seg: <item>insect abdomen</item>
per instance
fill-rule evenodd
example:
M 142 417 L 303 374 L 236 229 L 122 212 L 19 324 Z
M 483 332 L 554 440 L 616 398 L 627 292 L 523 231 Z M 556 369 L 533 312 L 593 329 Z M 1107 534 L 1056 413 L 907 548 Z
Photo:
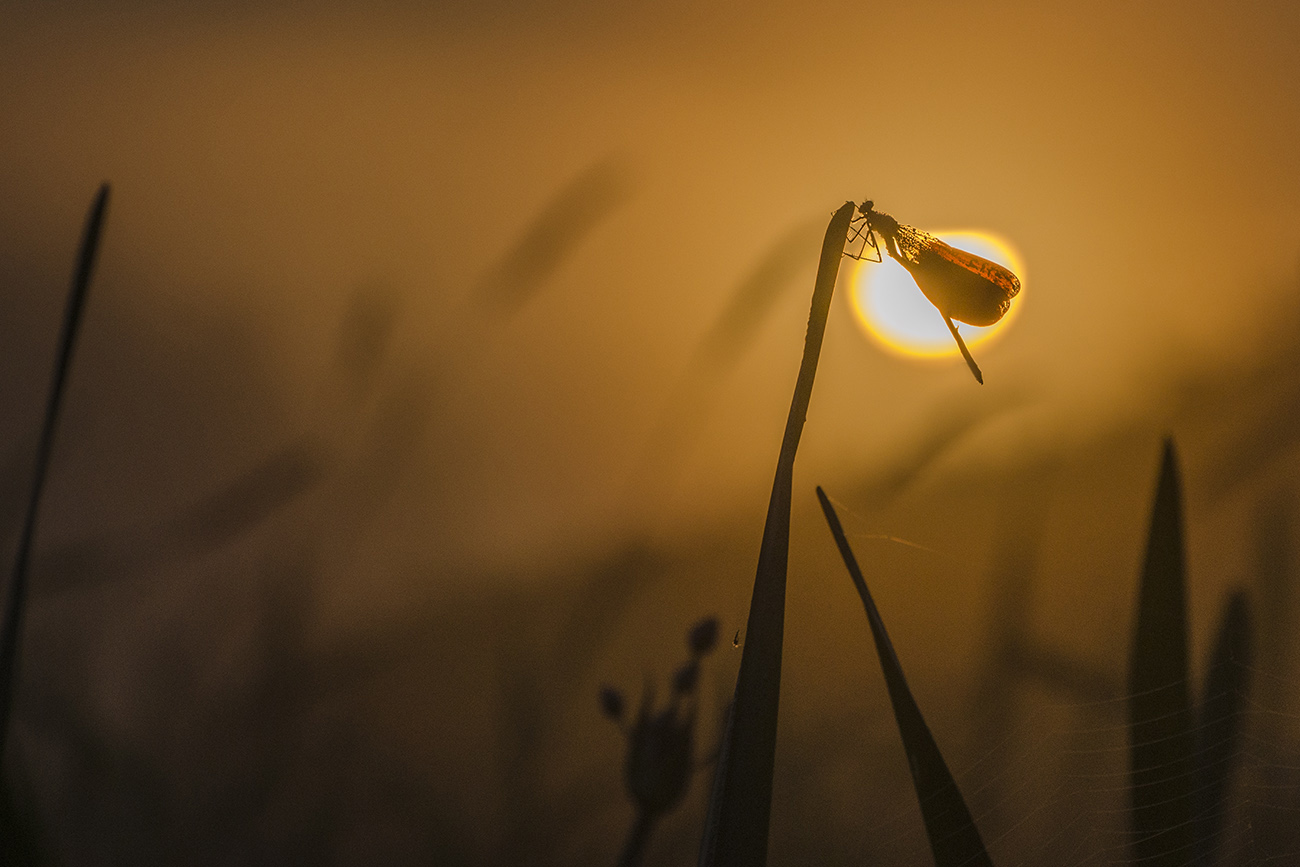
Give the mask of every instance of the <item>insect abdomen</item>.
M 972 256 L 978 262 L 956 262 L 936 249 L 930 248 L 921 250 L 916 263 L 906 262 L 908 269 L 926 297 L 941 311 L 954 320 L 977 326 L 991 325 L 999 321 L 1009 308 L 1012 298 L 1019 292 L 1019 281 L 1011 272 L 995 263 Z

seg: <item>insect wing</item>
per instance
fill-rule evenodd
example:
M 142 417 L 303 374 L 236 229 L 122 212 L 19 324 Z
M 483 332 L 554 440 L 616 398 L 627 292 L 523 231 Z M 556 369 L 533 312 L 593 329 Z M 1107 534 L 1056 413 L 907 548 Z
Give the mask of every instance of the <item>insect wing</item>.
M 977 326 L 989 326 L 1000 320 L 1010 307 L 1011 299 L 1019 290 L 1019 282 L 1010 271 L 978 257 L 963 254 L 963 260 L 958 262 L 940 253 L 949 251 L 954 255 L 962 253 L 935 240 L 921 248 L 915 262 L 905 258 L 900 259 L 929 301 L 944 314 L 955 320 Z M 995 267 L 992 280 L 986 273 Z
M 1005 300 L 1009 301 L 1017 295 L 1020 290 L 1019 280 L 1013 272 L 995 262 L 949 245 L 935 238 L 929 246 L 932 251 L 947 260 L 985 279 L 999 287 L 1004 294 Z
M 1009 269 L 981 257 L 955 248 L 928 235 L 920 246 L 916 263 L 904 262 L 926 297 L 943 313 L 955 320 L 977 326 L 989 326 L 1000 320 L 1010 307 L 1012 298 L 1020 291 L 1019 280 Z

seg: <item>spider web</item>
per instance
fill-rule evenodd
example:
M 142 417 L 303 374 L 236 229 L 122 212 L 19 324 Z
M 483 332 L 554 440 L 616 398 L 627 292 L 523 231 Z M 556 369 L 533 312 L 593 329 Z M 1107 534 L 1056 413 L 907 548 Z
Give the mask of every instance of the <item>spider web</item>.
M 1010 867 L 1052 864 L 1068 867 L 1149 863 L 1136 859 L 1131 851 L 1128 695 L 1091 701 L 1062 701 L 1059 694 L 1022 685 L 1013 687 L 1020 695 L 1004 707 L 1003 719 L 1011 719 L 979 756 L 952 769 L 995 865 Z M 1207 863 L 1227 866 L 1300 863 L 1300 749 L 1291 733 L 1300 729 L 1300 716 L 1279 706 L 1279 698 L 1300 693 L 1300 684 L 1249 666 L 1251 692 L 1241 696 L 1245 724 L 1228 758 L 1234 767 L 1229 778 L 1224 819 L 1213 835 L 1218 858 Z M 857 831 L 863 847 L 877 856 L 862 863 L 929 863 L 930 858 L 915 800 L 900 799 L 891 811 L 871 817 Z M 1197 741 L 1201 751 L 1222 745 Z M 1198 724 L 1198 736 L 1215 721 Z

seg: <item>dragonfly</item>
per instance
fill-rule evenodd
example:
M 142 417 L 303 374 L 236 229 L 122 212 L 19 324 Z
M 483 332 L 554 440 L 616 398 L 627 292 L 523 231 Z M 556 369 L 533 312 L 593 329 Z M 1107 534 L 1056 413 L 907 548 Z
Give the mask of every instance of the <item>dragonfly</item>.
M 872 201 L 868 200 L 858 206 L 851 224 L 846 254 L 856 259 L 883 262 L 883 256 L 876 234 L 883 238 L 885 251 L 906 269 L 924 295 L 942 316 L 963 357 L 978 383 L 983 384 L 983 376 L 956 327 L 954 320 L 976 326 L 990 326 L 1004 317 L 1020 288 L 1020 281 L 1013 272 L 997 263 L 954 247 L 923 231 L 899 222 L 889 214 L 876 210 Z

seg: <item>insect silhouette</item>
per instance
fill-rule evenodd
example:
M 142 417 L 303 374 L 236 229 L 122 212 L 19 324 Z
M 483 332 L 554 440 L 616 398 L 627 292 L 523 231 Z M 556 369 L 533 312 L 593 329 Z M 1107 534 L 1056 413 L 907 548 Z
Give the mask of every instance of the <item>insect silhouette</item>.
M 994 262 L 951 246 L 926 232 L 898 222 L 893 216 L 874 209 L 874 203 L 868 199 L 860 205 L 851 223 L 846 254 L 856 259 L 880 262 L 884 259 L 875 233 L 884 239 L 885 251 L 906 269 L 922 292 L 941 314 L 961 353 L 977 381 L 983 385 L 983 377 L 957 329 L 954 320 L 977 326 L 993 325 L 1003 317 L 1020 289 L 1019 279 L 1008 269 Z

